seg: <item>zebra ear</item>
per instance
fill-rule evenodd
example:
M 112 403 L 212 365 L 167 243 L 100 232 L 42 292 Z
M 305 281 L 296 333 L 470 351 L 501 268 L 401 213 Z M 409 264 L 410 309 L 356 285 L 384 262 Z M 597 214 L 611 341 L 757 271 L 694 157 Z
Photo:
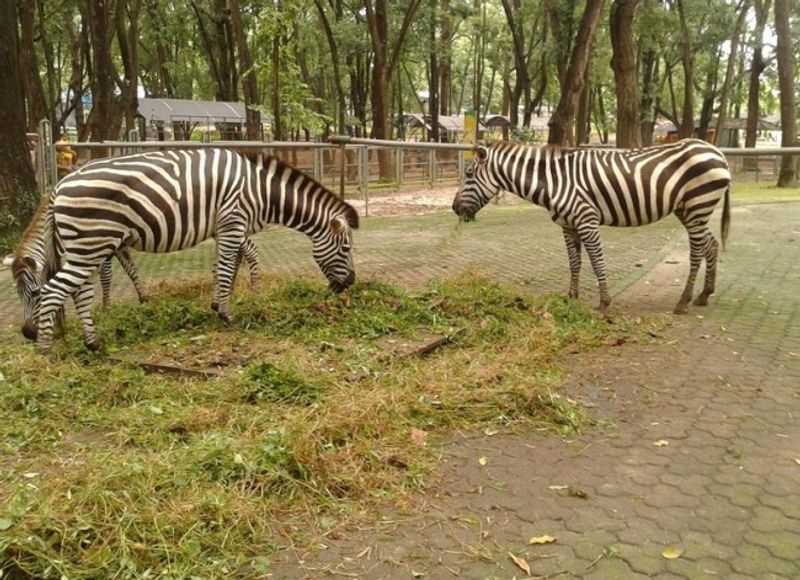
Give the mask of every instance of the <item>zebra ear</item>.
M 343 232 L 348 226 L 345 216 L 337 216 L 331 220 L 330 225 L 331 230 L 334 235 L 337 235 Z
M 486 161 L 488 157 L 488 148 L 483 145 L 477 145 L 475 152 L 475 157 L 477 161 L 482 163 Z

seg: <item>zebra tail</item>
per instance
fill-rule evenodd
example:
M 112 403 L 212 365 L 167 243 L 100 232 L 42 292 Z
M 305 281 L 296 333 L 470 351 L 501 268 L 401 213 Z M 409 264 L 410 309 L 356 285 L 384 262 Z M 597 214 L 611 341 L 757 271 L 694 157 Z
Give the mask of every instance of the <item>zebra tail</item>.
M 730 185 L 727 186 L 724 196 L 724 202 L 721 223 L 721 235 L 722 249 L 725 250 L 730 228 Z

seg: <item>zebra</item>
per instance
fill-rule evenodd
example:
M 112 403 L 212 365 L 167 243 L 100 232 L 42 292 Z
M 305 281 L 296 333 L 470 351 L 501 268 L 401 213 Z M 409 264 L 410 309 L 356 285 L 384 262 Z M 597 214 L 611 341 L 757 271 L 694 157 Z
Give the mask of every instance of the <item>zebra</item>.
M 20 279 L 19 289 L 21 294 L 38 294 L 41 286 L 46 282 L 47 275 L 29 275 L 33 273 L 43 273 L 46 259 L 45 233 L 44 235 L 46 209 L 52 200 L 44 199 L 35 213 L 24 233 L 15 251 L 12 266 L 14 275 Z M 114 257 L 118 260 L 133 284 L 140 304 L 149 300 L 128 247 L 124 245 L 114 253 Z M 258 249 L 250 239 L 246 238 L 238 256 L 239 261 L 244 257 L 248 263 L 251 288 L 257 288 L 259 276 Z M 112 275 L 112 256 L 101 263 L 99 276 L 102 293 L 102 306 L 105 310 L 110 303 L 110 298 Z M 36 335 L 35 325 L 27 324 L 22 327 L 22 333 L 26 338 L 35 339 Z M 32 320 L 31 312 L 23 312 L 25 321 Z M 23 301 L 23 304 L 31 305 L 32 301 Z
M 465 171 L 465 178 L 455 197 L 452 208 L 462 221 L 471 221 L 480 209 L 503 188 L 548 210 L 553 221 L 562 227 L 571 274 L 569 296 L 578 299 L 582 245 L 586 248 L 599 288 L 601 312 L 605 313 L 611 301 L 607 285 L 605 264 L 599 234 L 599 226 L 639 226 L 653 223 L 673 212 L 687 230 L 690 243 L 690 270 L 684 290 L 674 310 L 676 314 L 686 314 L 701 261 L 706 260 L 705 284 L 693 304 L 704 307 L 715 290 L 716 269 L 719 245 L 707 224 L 717 203 L 724 196 L 721 224 L 721 237 L 723 249 L 727 240 L 730 222 L 730 174 L 726 160 L 717 148 L 701 140 L 687 139 L 676 143 L 633 150 L 567 150 L 551 146 L 534 147 L 506 142 L 476 147 L 474 163 Z
M 94 290 L 89 278 L 110 256 L 127 247 L 147 252 L 164 253 L 188 248 L 214 236 L 217 244 L 214 293 L 211 306 L 228 325 L 234 322 L 228 305 L 238 253 L 246 238 L 272 224 L 283 224 L 306 234 L 312 242 L 312 255 L 334 291 L 341 292 L 356 280 L 352 256 L 352 230 L 358 228 L 358 212 L 325 187 L 299 171 L 274 158 L 263 158 L 256 164 L 236 152 L 217 148 L 188 151 L 163 151 L 92 161 L 61 180 L 44 210 L 45 282 L 39 295 L 27 281 L 43 275 L 23 259 L 11 266 L 29 326 L 40 352 L 47 353 L 51 350 L 54 319 L 68 295 L 72 295 L 83 327 L 85 344 L 91 351 L 99 348 L 90 311 Z

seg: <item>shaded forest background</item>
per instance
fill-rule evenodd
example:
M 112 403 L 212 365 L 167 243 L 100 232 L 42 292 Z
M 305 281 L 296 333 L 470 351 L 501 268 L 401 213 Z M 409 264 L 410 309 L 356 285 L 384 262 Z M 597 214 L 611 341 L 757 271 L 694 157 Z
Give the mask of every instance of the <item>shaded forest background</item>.
M 730 118 L 747 118 L 746 145 L 754 147 L 759 117 L 780 114 L 784 146 L 796 144 L 800 5 L 796 0 L 361 0 L 0 0 L 0 63 L 4 80 L 0 88 L 0 227 L 23 220 L 30 210 L 25 192 L 36 190 L 24 135 L 46 117 L 59 135 L 68 117 L 74 118 L 78 140 L 114 140 L 136 124 L 137 99 L 144 96 L 245 102 L 248 116 L 244 138 L 262 139 L 266 119 L 269 138 L 304 140 L 340 133 L 379 138 L 399 137 L 393 120 L 398 114 L 428 112 L 433 118 L 430 138 L 439 140 L 437 116 L 459 114 L 466 110 L 510 116 L 513 139 L 531 140 L 531 118 L 549 117 L 549 142 L 563 144 L 586 143 L 590 136 L 625 148 L 651 144 L 657 118 L 674 122 L 681 137 L 696 135 L 705 139 Z M 795 179 L 794 165 L 787 163 L 780 180 L 786 185 Z

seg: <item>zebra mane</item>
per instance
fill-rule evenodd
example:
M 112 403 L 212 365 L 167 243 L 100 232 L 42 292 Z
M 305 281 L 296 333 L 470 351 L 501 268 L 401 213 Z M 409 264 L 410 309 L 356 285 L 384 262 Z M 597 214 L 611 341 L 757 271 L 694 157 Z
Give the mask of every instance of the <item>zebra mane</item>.
M 520 147 L 533 149 L 537 149 L 545 153 L 549 152 L 552 159 L 560 159 L 573 150 L 572 148 L 566 147 L 559 145 L 548 144 L 542 145 L 533 145 L 525 144 L 509 141 L 502 140 L 491 143 L 490 148 L 496 151 L 504 151 L 510 149 L 515 149 Z
M 48 196 L 43 196 L 31 220 L 26 228 L 16 249 L 12 266 L 12 275 L 17 282 L 24 271 L 35 271 L 40 269 L 38 275 L 43 284 L 53 276 L 59 266 L 59 258 L 56 248 L 53 215 L 52 199 Z
M 50 206 L 50 200 L 48 196 L 43 196 L 40 200 L 39 204 L 22 235 L 15 251 L 15 259 L 27 257 L 35 245 L 43 242 L 43 232 L 46 228 L 47 212 Z
M 266 168 L 269 163 L 274 160 L 279 171 L 287 169 L 295 173 L 302 174 L 304 179 L 312 183 L 318 191 L 333 199 L 333 204 L 341 213 L 345 218 L 349 226 L 354 229 L 359 228 L 359 216 L 357 210 L 352 206 L 343 200 L 330 189 L 312 177 L 275 156 L 266 154 L 259 152 L 248 151 L 244 157 L 261 169 Z

